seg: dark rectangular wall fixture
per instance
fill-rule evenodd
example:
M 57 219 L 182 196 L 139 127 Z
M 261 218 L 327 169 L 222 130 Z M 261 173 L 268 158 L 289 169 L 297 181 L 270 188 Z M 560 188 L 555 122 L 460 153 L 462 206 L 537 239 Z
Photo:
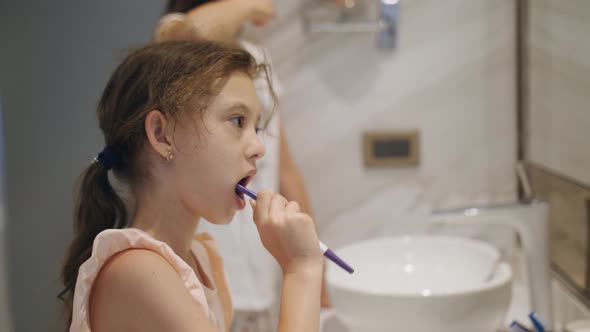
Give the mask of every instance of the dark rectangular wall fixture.
M 418 131 L 397 131 L 386 131 L 366 132 L 363 136 L 363 150 L 365 167 L 393 167 L 416 166 L 419 162 L 419 136 Z

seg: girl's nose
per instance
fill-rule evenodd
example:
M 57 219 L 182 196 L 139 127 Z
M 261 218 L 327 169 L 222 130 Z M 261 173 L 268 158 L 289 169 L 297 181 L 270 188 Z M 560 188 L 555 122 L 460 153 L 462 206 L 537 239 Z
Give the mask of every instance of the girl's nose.
M 263 157 L 266 151 L 265 145 L 264 144 L 260 136 L 256 134 L 257 135 L 252 135 L 248 147 L 247 153 L 248 159 L 252 159 L 257 160 Z

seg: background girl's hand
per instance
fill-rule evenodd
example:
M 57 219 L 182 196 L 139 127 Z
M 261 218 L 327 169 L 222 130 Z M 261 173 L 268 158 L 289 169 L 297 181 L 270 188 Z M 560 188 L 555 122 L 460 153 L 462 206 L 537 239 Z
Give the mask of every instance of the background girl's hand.
M 260 27 L 265 25 L 265 24 L 276 16 L 276 13 L 274 7 L 273 0 L 236 0 L 242 2 L 246 4 L 249 8 L 250 17 L 250 21 L 255 25 Z

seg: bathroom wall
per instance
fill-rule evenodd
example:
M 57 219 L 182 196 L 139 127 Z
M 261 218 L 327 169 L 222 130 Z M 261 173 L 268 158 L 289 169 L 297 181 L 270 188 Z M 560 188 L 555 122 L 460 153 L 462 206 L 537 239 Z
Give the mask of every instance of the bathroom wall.
M 159 0 L 99 1 L 0 1 L 0 94 L 2 98 L 7 176 L 7 197 L 8 214 L 5 226 L 8 286 L 10 310 L 15 331 L 64 331 L 61 308 L 56 296 L 60 291 L 59 270 L 67 243 L 71 237 L 73 190 L 75 179 L 90 162 L 102 145 L 96 122 L 95 107 L 106 81 L 128 47 L 148 41 L 155 23 L 161 13 L 164 2 Z M 0 312 L 0 331 L 9 332 L 5 326 Z
M 8 293 L 7 274 L 6 255 L 7 250 L 6 223 L 6 202 L 5 183 L 6 179 L 5 166 L 4 139 L 3 120 L 2 99 L 0 95 L 0 331 L 4 331 L 8 332 L 12 330 L 12 322 L 11 313 L 8 306 Z
M 533 188 L 537 196 L 552 202 L 551 221 L 551 254 L 553 263 L 581 288 L 587 288 L 588 227 L 590 203 L 590 154 L 587 149 L 590 138 L 590 71 L 590 2 L 583 0 L 562 1 L 536 0 L 529 2 L 528 16 L 527 69 L 528 92 L 527 99 L 527 158 L 530 162 L 530 172 Z
M 529 26 L 529 98 L 528 157 L 532 161 L 562 175 L 575 179 L 590 187 L 590 155 L 587 151 L 587 144 L 590 137 L 590 67 L 590 2 L 583 0 L 562 1 L 536 0 L 530 1 Z
M 265 45 L 273 56 L 275 66 L 284 86 L 285 94 L 279 107 L 295 157 L 304 174 L 324 240 L 335 247 L 355 240 L 386 233 L 406 232 L 422 229 L 427 210 L 512 201 L 516 200 L 516 184 L 514 168 L 516 158 L 515 67 L 515 2 L 511 0 L 450 0 L 446 1 L 426 0 L 400 1 L 399 47 L 393 52 L 379 51 L 375 46 L 375 35 L 370 33 L 348 34 L 303 35 L 297 0 L 277 0 L 279 19 L 266 33 L 249 32 L 250 36 Z M 421 146 L 420 164 L 416 167 L 368 169 L 363 166 L 361 135 L 365 130 L 419 130 Z

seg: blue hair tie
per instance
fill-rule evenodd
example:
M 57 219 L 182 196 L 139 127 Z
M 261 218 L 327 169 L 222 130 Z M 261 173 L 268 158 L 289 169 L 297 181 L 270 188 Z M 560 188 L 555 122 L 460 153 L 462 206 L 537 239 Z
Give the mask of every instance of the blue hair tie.
M 119 152 L 115 149 L 107 146 L 98 155 L 95 159 L 95 161 L 97 161 L 107 170 L 109 170 L 116 166 L 120 164 L 121 160 L 121 156 Z

